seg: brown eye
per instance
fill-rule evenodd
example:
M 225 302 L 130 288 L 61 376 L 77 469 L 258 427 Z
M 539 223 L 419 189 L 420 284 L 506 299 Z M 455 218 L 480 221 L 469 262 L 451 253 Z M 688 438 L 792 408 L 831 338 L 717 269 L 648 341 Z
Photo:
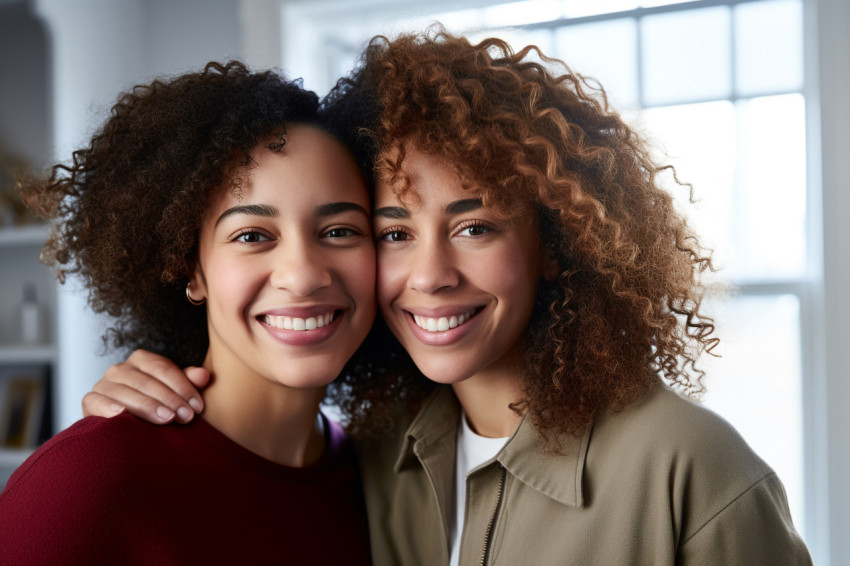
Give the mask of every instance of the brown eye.
M 408 238 L 408 234 L 405 232 L 396 230 L 385 233 L 381 237 L 382 240 L 392 242 L 397 242 L 406 241 Z
M 473 224 L 463 227 L 459 232 L 458 230 L 458 235 L 470 236 L 473 237 L 477 236 L 481 236 L 491 231 L 490 227 L 480 224 Z
M 328 238 L 344 238 L 356 235 L 355 231 L 351 229 L 347 228 L 334 228 L 325 232 L 324 236 Z
M 269 240 L 270 238 L 259 232 L 253 231 L 247 231 L 243 232 L 236 236 L 235 240 L 244 243 L 256 243 Z

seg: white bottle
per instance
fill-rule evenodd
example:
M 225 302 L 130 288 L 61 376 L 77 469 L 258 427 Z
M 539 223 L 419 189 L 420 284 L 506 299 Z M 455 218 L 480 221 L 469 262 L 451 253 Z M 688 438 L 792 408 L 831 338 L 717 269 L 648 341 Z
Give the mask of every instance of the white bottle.
M 41 331 L 40 308 L 37 299 L 36 286 L 32 283 L 27 283 L 24 287 L 24 297 L 21 306 L 21 334 L 22 342 L 26 344 L 37 344 L 41 342 Z

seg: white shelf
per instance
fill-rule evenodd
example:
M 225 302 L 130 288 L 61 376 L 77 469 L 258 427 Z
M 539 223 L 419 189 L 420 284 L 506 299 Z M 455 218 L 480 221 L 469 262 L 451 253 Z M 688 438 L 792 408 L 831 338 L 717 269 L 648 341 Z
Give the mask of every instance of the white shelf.
M 0 247 L 9 246 L 32 245 L 42 245 L 48 236 L 48 229 L 45 225 L 39 224 L 11 227 L 0 227 Z
M 39 346 L 23 345 L 0 345 L 0 363 L 5 364 L 51 364 L 55 361 L 56 353 L 55 347 L 48 345 Z

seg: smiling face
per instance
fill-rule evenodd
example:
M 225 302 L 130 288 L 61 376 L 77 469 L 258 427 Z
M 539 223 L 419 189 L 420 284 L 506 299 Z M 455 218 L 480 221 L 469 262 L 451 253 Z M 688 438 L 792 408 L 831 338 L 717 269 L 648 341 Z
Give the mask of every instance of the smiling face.
M 228 186 L 218 190 L 202 220 L 198 264 L 191 285 L 193 299 L 206 298 L 210 344 L 206 364 L 220 380 L 232 375 L 245 384 L 253 377 L 297 388 L 322 387 L 334 379 L 363 340 L 374 320 L 375 255 L 369 215 L 370 203 L 362 175 L 344 147 L 325 132 L 309 125 L 287 125 L 286 145 L 281 153 L 274 153 L 260 143 L 252 152 L 257 166 L 249 169 L 238 196 Z
M 420 369 L 428 378 L 443 383 L 458 383 L 476 375 L 517 370 L 513 364 L 521 347 L 521 340 L 530 318 L 544 264 L 536 219 L 533 214 L 507 219 L 501 218 L 474 194 L 462 189 L 460 179 L 444 160 L 409 148 L 403 163 L 413 194 L 402 202 L 387 183 L 379 182 L 376 188 L 374 222 L 378 252 L 378 302 L 387 323 Z

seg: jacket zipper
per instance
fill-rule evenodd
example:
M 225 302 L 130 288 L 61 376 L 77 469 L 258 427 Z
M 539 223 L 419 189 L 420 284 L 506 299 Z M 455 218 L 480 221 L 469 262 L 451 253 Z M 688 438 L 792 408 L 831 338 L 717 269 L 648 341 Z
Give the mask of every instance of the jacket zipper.
M 488 561 L 493 534 L 500 509 L 503 497 L 504 486 L 506 478 L 506 469 L 500 466 L 501 470 L 501 475 L 497 493 L 497 501 L 486 530 L 480 565 L 481 566 L 486 566 Z

